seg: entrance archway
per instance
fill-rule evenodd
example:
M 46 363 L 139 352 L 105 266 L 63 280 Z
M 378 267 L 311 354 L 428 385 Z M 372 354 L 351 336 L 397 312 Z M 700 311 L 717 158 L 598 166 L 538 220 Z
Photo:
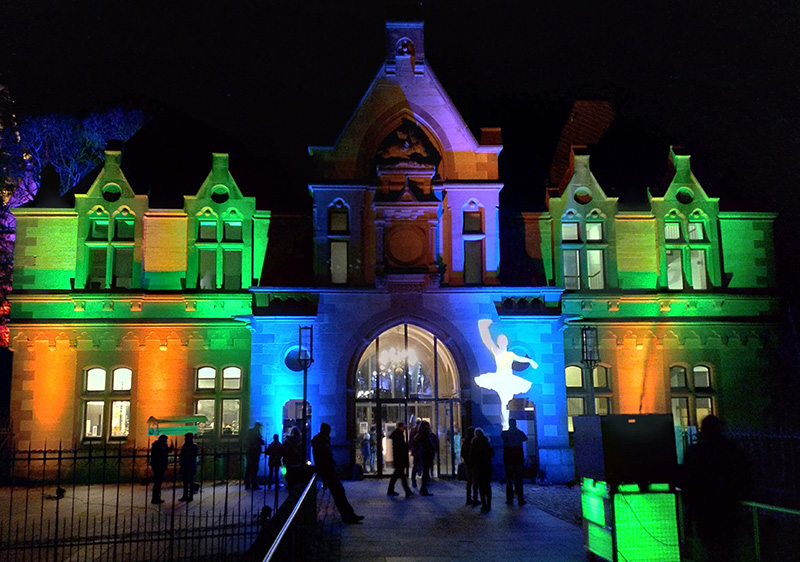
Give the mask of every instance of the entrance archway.
M 429 421 L 433 432 L 437 433 L 439 444 L 434 469 L 435 473 L 442 476 L 454 475 L 457 468 L 461 443 L 461 418 L 460 387 L 458 373 L 452 354 L 433 334 L 416 325 L 403 323 L 384 331 L 369 344 L 359 360 L 355 378 L 355 425 L 357 437 L 356 461 L 366 468 L 366 472 L 379 475 L 394 471 L 394 462 L 389 436 L 399 420 L 404 420 L 410 430 L 417 418 Z M 365 437 L 374 447 L 374 452 L 362 444 Z

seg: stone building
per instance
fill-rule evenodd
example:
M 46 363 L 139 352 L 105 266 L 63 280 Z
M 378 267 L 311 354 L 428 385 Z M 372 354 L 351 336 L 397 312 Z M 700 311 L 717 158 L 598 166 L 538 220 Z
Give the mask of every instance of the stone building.
M 566 146 L 564 179 L 548 193 L 546 212 L 520 214 L 526 261 L 536 266 L 512 277 L 525 281 L 506 285 L 500 267 L 501 237 L 517 235 L 501 218 L 498 158 L 502 149 L 501 130 L 488 127 L 473 135 L 426 60 L 422 23 L 388 22 L 384 63 L 333 146 L 309 147 L 313 204 L 310 223 L 258 211 L 254 197 L 244 197 L 228 172 L 226 155 L 215 154 L 212 173 L 196 194 L 185 197 L 183 209 L 149 209 L 147 196 L 136 195 L 120 170 L 120 153 L 107 152 L 105 167 L 89 190 L 69 209 L 19 208 L 11 333 L 14 364 L 11 423 L 19 446 L 47 440 L 144 442 L 148 416 L 206 415 L 202 438 L 234 442 L 244 426 L 260 420 L 267 436 L 301 422 L 304 378 L 300 354 L 313 353 L 306 380 L 311 431 L 330 423 L 335 453 L 340 464 L 363 463 L 355 443 L 370 433 L 379 445 L 375 471 L 383 474 L 393 463 L 385 439 L 399 420 L 429 419 L 439 438 L 438 473 L 453 474 L 458 464 L 461 436 L 468 425 L 482 426 L 495 441 L 509 415 L 528 433 L 527 464 L 552 483 L 574 478 L 570 436 L 572 416 L 596 413 L 673 413 L 677 428 L 693 426 L 707 413 L 718 413 L 738 427 L 757 427 L 769 413 L 769 388 L 779 345 L 772 232 L 774 214 L 723 212 L 692 175 L 687 154 L 664 147 L 674 168 L 667 188 L 649 193 L 647 207 L 633 212 L 606 195 L 591 171 L 586 148 Z M 269 256 L 288 256 L 314 265 L 290 282 Z M 582 335 L 587 327 L 597 336 L 596 365 L 583 362 Z M 301 343 L 300 328 L 311 328 L 314 343 Z

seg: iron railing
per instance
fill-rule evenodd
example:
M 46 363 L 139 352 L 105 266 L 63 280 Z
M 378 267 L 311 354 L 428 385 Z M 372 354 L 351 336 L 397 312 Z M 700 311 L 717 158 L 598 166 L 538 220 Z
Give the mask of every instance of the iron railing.
M 178 501 L 183 489 L 174 452 L 162 488 L 163 504 L 151 504 L 149 450 L 123 446 L 95 445 L 72 449 L 0 450 L 0 548 L 4 561 L 59 560 L 218 560 L 234 559 L 249 548 L 269 516 L 272 493 L 264 489 L 257 492 L 245 490 L 242 480 L 246 454 L 239 448 L 200 445 L 196 480 L 199 490 L 191 504 Z

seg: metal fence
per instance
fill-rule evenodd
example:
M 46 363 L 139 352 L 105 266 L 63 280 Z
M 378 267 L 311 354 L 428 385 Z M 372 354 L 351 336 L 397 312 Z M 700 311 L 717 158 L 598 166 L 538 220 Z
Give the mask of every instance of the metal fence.
M 800 434 L 734 433 L 728 434 L 738 445 L 744 453 L 748 467 L 752 488 L 750 495 L 753 500 L 764 503 L 791 508 L 800 509 L 800 451 Z
M 74 449 L 12 450 L 0 451 L 0 549 L 4 561 L 56 560 L 114 560 L 118 562 L 142 560 L 233 560 L 250 547 L 272 510 L 266 506 L 278 501 L 277 492 L 245 491 L 242 479 L 246 454 L 238 448 L 200 446 L 196 479 L 199 489 L 191 503 L 177 501 L 183 490 L 176 457 L 172 455 L 162 489 L 163 504 L 152 504 L 148 449 L 97 445 Z

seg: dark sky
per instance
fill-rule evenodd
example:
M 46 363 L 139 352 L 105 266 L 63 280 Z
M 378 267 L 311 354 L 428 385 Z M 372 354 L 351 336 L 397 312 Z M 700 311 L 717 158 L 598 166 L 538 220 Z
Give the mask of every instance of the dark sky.
M 474 132 L 482 126 L 502 126 L 505 146 L 501 162 L 505 204 L 537 209 L 543 198 L 543 183 L 561 125 L 574 98 L 610 99 L 617 111 L 616 129 L 592 162 L 599 182 L 610 194 L 642 199 L 665 163 L 669 143 L 681 143 L 691 151 L 695 174 L 710 196 L 719 196 L 724 210 L 779 211 L 781 255 L 791 259 L 800 211 L 796 192 L 800 171 L 800 53 L 798 37 L 800 6 L 797 2 L 594 2 L 587 8 L 566 1 L 426 1 L 426 58 Z M 255 2 L 132 2 L 32 0 L 0 4 L 0 81 L 10 87 L 19 114 L 96 111 L 124 99 L 147 100 L 235 140 L 237 147 L 214 147 L 231 152 L 231 166 L 236 178 L 237 155 L 257 162 L 264 175 L 250 192 L 267 192 L 269 202 L 288 193 L 304 193 L 305 146 L 332 144 L 383 61 L 385 7 L 377 0 L 263 0 Z M 191 181 L 203 181 L 207 165 L 189 174 Z

